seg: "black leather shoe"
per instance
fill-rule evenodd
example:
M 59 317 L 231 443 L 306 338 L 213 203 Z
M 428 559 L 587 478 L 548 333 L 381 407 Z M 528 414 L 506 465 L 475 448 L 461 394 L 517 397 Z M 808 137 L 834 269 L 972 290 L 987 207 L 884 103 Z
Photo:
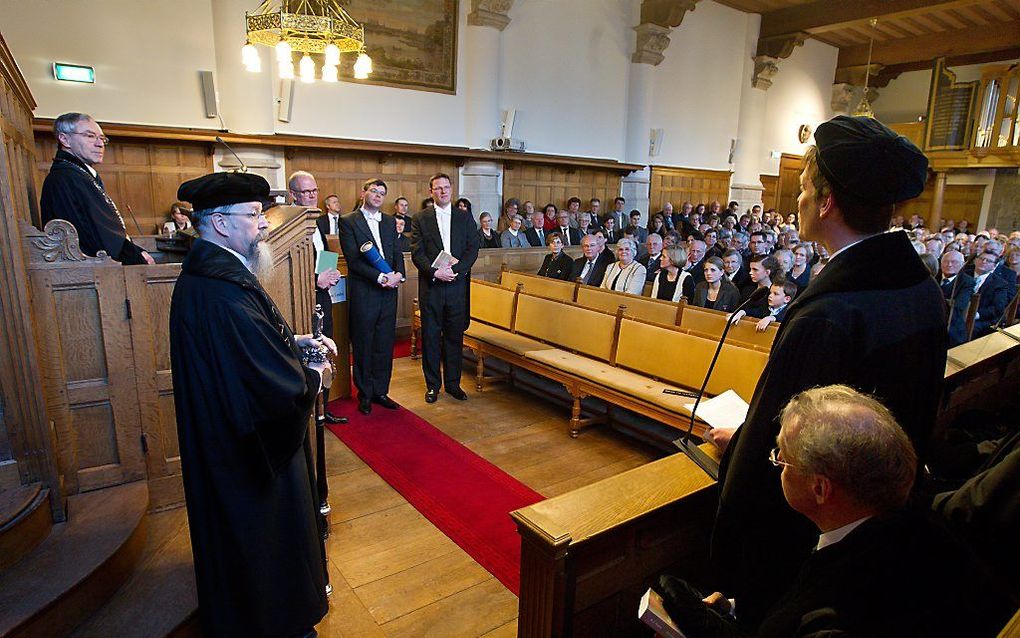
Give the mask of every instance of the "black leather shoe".
M 446 392 L 457 400 L 464 401 L 468 400 L 468 396 L 461 388 L 458 387 L 450 389 L 446 389 Z
M 372 399 L 372 402 L 377 404 L 387 409 L 394 410 L 398 409 L 400 406 L 387 395 L 381 395 Z
M 428 389 L 425 394 L 425 402 L 429 404 L 434 403 L 438 400 L 438 389 Z
M 367 397 L 359 398 L 359 403 L 358 410 L 363 414 L 368 415 L 371 413 L 372 409 L 371 401 Z
M 348 417 L 334 415 L 326 411 L 325 416 L 325 422 L 332 424 L 344 424 L 348 423 Z

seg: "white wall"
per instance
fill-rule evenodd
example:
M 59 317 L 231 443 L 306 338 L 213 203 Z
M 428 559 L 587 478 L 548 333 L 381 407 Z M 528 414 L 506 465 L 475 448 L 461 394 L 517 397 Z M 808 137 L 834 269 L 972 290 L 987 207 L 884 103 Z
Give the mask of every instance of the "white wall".
M 773 160 L 768 157 L 771 150 L 801 155 L 814 140 L 810 138 L 806 144 L 799 142 L 797 135 L 800 125 L 806 124 L 815 130 L 819 124 L 833 117 L 831 106 L 831 88 L 838 56 L 838 48 L 810 39 L 802 46 L 796 48 L 790 58 L 778 61 L 779 70 L 767 92 L 767 106 L 763 133 L 761 174 L 778 175 L 779 159 Z
M 205 118 L 198 70 L 216 70 L 210 0 L 175 0 L 166 3 L 153 0 L 104 0 L 74 1 L 34 0 L 0 0 L 1 29 L 38 103 L 37 117 L 54 117 L 66 111 L 85 111 L 102 121 L 190 127 L 220 128 L 217 120 Z M 51 65 L 55 61 L 95 66 L 97 83 L 93 85 L 59 82 L 53 79 Z

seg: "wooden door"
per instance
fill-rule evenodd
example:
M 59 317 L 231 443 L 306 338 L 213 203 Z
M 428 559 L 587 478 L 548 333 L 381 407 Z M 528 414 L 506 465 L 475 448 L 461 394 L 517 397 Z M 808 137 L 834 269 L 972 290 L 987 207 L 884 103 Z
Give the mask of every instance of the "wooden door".
M 124 268 L 127 295 L 131 316 L 131 333 L 141 429 L 147 451 L 145 462 L 148 475 L 151 509 L 158 509 L 181 504 L 184 500 L 170 361 L 169 332 L 169 309 L 174 286 L 181 269 L 180 264 L 162 264 L 154 266 Z
M 59 257 L 46 261 L 47 241 L 30 239 L 27 245 L 32 247 L 29 269 L 35 333 L 44 382 L 46 409 L 53 422 L 58 461 L 69 495 L 142 479 L 145 475 L 134 366 L 130 356 L 124 356 L 131 349 L 131 327 L 127 311 L 123 267 L 107 258 L 70 257 L 67 261 Z M 50 242 L 48 250 L 53 250 L 55 242 Z
M 784 153 L 781 158 L 779 171 L 777 203 L 776 210 L 784 215 L 798 211 L 797 200 L 800 190 L 799 178 L 802 171 L 803 157 Z

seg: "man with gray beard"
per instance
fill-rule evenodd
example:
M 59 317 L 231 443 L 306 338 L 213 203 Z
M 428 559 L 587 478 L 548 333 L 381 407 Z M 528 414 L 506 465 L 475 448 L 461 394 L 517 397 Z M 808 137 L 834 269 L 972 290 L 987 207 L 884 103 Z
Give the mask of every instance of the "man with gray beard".
M 194 204 L 194 224 L 200 236 L 184 261 L 173 294 L 170 311 L 170 350 L 180 454 L 195 568 L 200 617 L 207 636 L 315 636 L 314 627 L 327 612 L 325 552 L 316 517 L 317 497 L 307 430 L 315 399 L 331 369 L 329 362 L 301 364 L 301 347 L 321 345 L 335 355 L 336 345 L 325 336 L 318 342 L 310 335 L 295 335 L 261 284 L 272 266 L 262 202 L 268 200 L 269 184 L 260 176 L 247 174 L 215 173 L 184 183 L 177 196 Z

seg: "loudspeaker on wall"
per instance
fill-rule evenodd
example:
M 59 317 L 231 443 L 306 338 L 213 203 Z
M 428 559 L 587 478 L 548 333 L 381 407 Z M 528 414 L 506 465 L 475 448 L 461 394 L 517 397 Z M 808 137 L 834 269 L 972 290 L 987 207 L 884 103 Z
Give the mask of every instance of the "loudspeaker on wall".
M 218 105 L 214 76 L 212 71 L 199 71 L 205 114 L 206 118 L 216 118 L 218 115 Z

